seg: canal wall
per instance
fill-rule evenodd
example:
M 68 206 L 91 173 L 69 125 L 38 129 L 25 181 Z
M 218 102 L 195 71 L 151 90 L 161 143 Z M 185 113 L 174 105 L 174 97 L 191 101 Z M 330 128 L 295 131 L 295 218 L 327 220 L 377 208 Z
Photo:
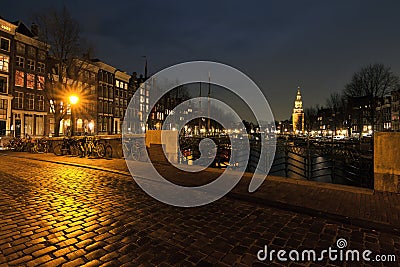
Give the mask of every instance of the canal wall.
M 378 191 L 383 191 L 396 193 L 400 193 L 400 133 L 396 132 L 380 132 L 374 134 L 374 189 Z

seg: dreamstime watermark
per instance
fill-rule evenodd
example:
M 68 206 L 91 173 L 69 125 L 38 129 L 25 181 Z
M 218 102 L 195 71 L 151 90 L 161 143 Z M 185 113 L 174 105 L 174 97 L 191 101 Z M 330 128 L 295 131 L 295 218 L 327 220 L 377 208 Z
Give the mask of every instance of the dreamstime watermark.
M 212 129 L 198 127 L 197 131 L 202 133 L 203 140 L 199 143 L 200 158 L 193 160 L 191 166 L 179 162 L 176 152 L 179 148 L 178 134 L 194 119 L 212 120 L 222 125 L 229 140 L 231 148 L 228 167 L 218 178 L 207 184 L 193 187 L 188 187 L 175 184 L 167 180 L 159 173 L 151 162 L 149 155 L 145 152 L 146 160 L 134 158 L 128 152 L 124 152 L 128 168 L 135 181 L 147 194 L 160 201 L 171 205 L 183 207 L 193 207 L 208 204 L 224 196 L 239 182 L 245 171 L 250 154 L 250 142 L 243 119 L 237 111 L 237 107 L 232 107 L 222 100 L 214 99 L 209 92 L 208 97 L 193 97 L 179 104 L 172 110 L 162 110 L 158 119 L 162 120 L 161 141 L 163 145 L 163 151 L 170 164 L 179 169 L 188 173 L 202 171 L 211 164 L 216 155 L 217 147 L 213 139 L 205 134 Z M 259 128 L 261 150 L 257 167 L 249 184 L 248 192 L 254 192 L 263 182 L 271 167 L 275 150 L 275 132 L 271 127 L 274 123 L 274 118 L 267 100 L 262 92 L 250 78 L 235 68 L 220 63 L 204 61 L 194 61 L 171 66 L 157 73 L 148 79 L 136 92 L 129 103 L 124 119 L 122 133 L 123 143 L 135 147 L 145 147 L 146 138 L 137 138 L 138 134 L 143 134 L 146 130 L 146 123 L 152 110 L 157 106 L 157 102 L 170 91 L 188 84 L 213 85 L 230 91 L 244 103 L 252 113 Z M 150 92 L 148 103 L 145 99 L 146 92 Z
M 279 250 L 268 250 L 268 246 L 266 244 L 263 249 L 259 250 L 257 254 L 257 259 L 260 261 L 273 261 L 276 259 L 281 262 L 294 261 L 312 261 L 314 262 L 323 261 L 328 258 L 331 261 L 349 261 L 358 262 L 362 261 L 369 262 L 396 262 L 396 255 L 390 254 L 387 255 L 383 254 L 376 254 L 374 255 L 372 251 L 368 250 L 356 250 L 346 249 L 347 245 L 347 240 L 343 238 L 339 238 L 336 242 L 336 248 L 330 247 L 319 252 L 315 250 L 311 249 L 300 250 L 292 250 L 288 251 L 283 249 Z

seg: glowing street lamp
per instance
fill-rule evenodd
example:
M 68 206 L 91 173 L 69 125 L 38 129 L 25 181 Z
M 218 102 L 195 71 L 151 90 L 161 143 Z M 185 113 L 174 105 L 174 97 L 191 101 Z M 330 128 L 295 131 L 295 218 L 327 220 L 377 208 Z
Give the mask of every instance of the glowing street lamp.
M 74 130 L 75 126 L 74 117 L 73 106 L 77 104 L 79 101 L 79 97 L 75 95 L 71 95 L 70 94 L 69 99 L 71 114 L 71 136 L 74 136 Z
M 74 105 L 78 103 L 79 99 L 79 97 L 75 95 L 71 95 L 69 98 L 69 100 L 70 104 Z

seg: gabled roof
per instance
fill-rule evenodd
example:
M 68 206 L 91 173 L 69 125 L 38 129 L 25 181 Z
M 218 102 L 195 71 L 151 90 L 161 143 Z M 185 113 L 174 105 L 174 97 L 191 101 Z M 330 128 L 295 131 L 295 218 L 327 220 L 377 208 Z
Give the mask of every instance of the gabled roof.
M 29 28 L 21 21 L 12 22 L 12 23 L 17 26 L 16 32 L 17 32 L 24 35 L 29 37 L 34 38 L 35 36 Z

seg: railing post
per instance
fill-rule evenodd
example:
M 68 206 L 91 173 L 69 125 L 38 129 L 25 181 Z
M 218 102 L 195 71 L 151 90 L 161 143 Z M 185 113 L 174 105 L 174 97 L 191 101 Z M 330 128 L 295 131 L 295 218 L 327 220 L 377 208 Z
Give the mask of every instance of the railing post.
M 289 150 L 288 149 L 287 145 L 286 144 L 284 148 L 285 158 L 285 177 L 288 177 L 288 159 L 289 161 L 288 154 Z

